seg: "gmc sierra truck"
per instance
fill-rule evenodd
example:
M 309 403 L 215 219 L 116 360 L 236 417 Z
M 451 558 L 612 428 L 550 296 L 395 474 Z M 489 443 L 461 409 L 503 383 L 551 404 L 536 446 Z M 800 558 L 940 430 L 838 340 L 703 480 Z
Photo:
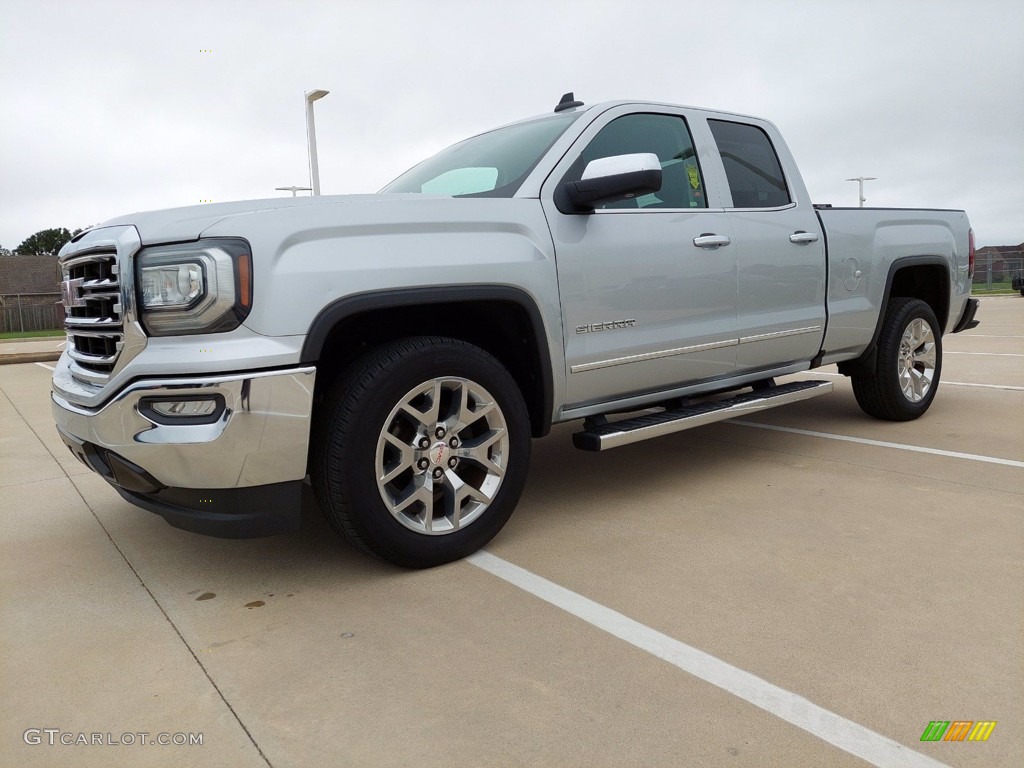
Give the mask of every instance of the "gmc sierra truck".
M 302 484 L 308 481 L 332 526 L 358 548 L 407 567 L 429 567 L 471 554 L 497 534 L 515 508 L 526 480 L 532 437 L 543 437 L 554 423 L 579 420 L 574 446 L 594 452 L 825 394 L 831 381 L 774 381 L 833 363 L 849 378 L 861 409 L 878 419 L 913 420 L 928 410 L 940 382 L 943 334 L 975 327 L 973 234 L 963 210 L 837 209 L 813 205 L 789 150 L 773 124 L 758 118 L 669 104 L 619 101 L 586 106 L 567 93 L 553 112 L 471 137 L 420 163 L 376 194 L 248 201 L 133 214 L 82 232 L 60 252 L 68 345 L 53 375 L 53 412 L 59 433 L 72 452 L 128 500 L 182 529 L 223 537 L 263 536 L 299 528 Z

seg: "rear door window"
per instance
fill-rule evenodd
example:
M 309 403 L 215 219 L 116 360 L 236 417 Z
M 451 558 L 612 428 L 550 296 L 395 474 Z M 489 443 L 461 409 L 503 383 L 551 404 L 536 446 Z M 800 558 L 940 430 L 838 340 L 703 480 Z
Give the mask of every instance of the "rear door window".
M 730 189 L 734 208 L 769 208 L 785 206 L 792 202 L 778 157 L 767 134 L 760 128 L 753 125 L 728 121 L 708 119 L 708 123 L 722 159 Z

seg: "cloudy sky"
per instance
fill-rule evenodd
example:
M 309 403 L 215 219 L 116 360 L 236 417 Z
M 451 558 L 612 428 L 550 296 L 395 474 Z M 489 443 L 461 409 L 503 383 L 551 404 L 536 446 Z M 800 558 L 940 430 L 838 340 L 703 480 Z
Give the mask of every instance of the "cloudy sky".
M 131 211 L 281 195 L 274 187 L 308 184 L 303 92 L 320 87 L 331 92 L 315 106 L 323 194 L 374 192 L 415 162 L 464 137 L 527 116 L 551 111 L 562 92 L 573 90 L 586 103 L 622 98 L 651 99 L 755 114 L 775 121 L 787 139 L 815 201 L 855 206 L 857 185 L 843 180 L 858 175 L 879 177 L 865 186 L 869 206 L 966 208 L 981 246 L 1024 242 L 1024 4 L 1017 0 L 839 1 L 535 0 L 349 0 L 246 2 L 222 0 L 113 3 L 3 0 L 0 24 L 0 244 L 11 249 L 39 228 L 82 227 Z

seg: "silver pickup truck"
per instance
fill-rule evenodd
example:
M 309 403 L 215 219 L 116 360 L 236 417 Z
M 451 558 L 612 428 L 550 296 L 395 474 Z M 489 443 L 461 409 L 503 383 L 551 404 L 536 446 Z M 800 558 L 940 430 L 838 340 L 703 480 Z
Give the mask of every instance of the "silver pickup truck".
M 516 506 L 526 479 L 531 442 L 557 422 L 580 420 L 575 447 L 597 451 L 824 394 L 832 382 L 774 380 L 837 362 L 865 412 L 881 419 L 912 420 L 926 412 L 939 387 L 943 334 L 973 327 L 978 302 L 970 297 L 975 248 L 963 211 L 831 208 L 812 204 L 790 152 L 775 127 L 763 119 L 667 104 L 623 101 L 584 106 L 567 93 L 554 111 L 469 138 L 420 163 L 375 195 L 273 199 L 139 213 L 109 221 L 75 237 L 60 253 L 68 344 L 53 377 L 53 411 L 59 432 L 73 453 L 129 500 L 185 530 L 225 537 L 260 536 L 297 529 L 303 481 L 308 479 L 327 518 L 355 546 L 404 566 L 427 567 L 471 554 L 498 533 Z

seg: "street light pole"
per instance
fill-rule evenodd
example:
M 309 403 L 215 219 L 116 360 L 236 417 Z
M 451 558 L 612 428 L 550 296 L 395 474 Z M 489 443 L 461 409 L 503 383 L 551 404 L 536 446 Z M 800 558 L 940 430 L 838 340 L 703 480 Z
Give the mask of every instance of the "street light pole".
M 297 191 L 312 191 L 311 187 L 300 187 L 292 185 L 292 186 L 279 187 L 274 189 L 281 191 L 291 191 L 293 196 L 296 197 Z
M 859 202 L 859 207 L 862 208 L 866 199 L 864 196 L 864 181 L 877 180 L 877 177 L 865 177 L 861 176 L 847 179 L 845 181 L 858 182 L 859 188 L 858 196 Z
M 330 91 L 319 89 L 305 92 L 307 133 L 308 141 L 312 194 L 316 196 L 320 195 L 320 185 L 314 119 L 313 102 L 326 96 Z

